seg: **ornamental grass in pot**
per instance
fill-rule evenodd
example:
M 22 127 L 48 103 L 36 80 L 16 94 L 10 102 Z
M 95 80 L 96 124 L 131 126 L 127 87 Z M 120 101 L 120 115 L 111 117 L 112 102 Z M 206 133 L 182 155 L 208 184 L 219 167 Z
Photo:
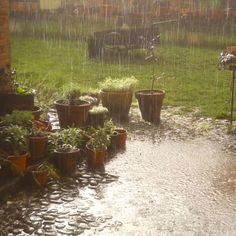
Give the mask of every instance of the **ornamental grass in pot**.
M 56 102 L 54 104 L 57 111 L 59 122 L 61 128 L 65 128 L 73 126 L 74 127 L 85 127 L 86 125 L 86 121 L 88 116 L 88 112 L 90 108 L 90 103 L 85 101 L 82 101 L 78 98 L 80 98 L 80 90 L 76 88 L 67 91 L 65 94 L 66 99 L 54 101 Z
M 104 128 L 101 128 L 97 129 L 91 128 L 90 131 L 91 140 L 87 143 L 86 148 L 87 155 L 88 159 L 88 164 L 91 165 L 103 165 L 105 161 L 107 153 L 107 147 L 108 147 L 110 143 L 110 139 Z
M 132 75 L 131 77 L 115 78 L 108 77 L 104 81 L 100 83 L 100 89 L 101 87 L 100 95 L 102 103 L 103 106 L 107 108 L 111 117 L 119 121 L 127 120 L 132 101 L 132 97 L 134 88 L 137 81 Z
M 84 138 L 83 133 L 80 129 L 74 128 L 67 128 L 69 129 L 64 129 L 51 134 L 50 137 L 50 141 L 49 143 L 51 152 L 53 153 L 53 160 L 55 164 L 55 166 L 59 169 L 61 173 L 67 175 L 72 174 L 75 172 L 79 157 L 80 157 L 80 148 Z
M 28 154 L 28 150 L 27 137 L 28 133 L 27 129 L 17 125 L 9 125 L 11 126 L 7 126 L 1 127 L 0 132 L 0 149 L 4 151 L 7 155 L 7 159 L 10 163 L 11 174 L 14 176 L 23 175 L 26 167 L 27 158 Z

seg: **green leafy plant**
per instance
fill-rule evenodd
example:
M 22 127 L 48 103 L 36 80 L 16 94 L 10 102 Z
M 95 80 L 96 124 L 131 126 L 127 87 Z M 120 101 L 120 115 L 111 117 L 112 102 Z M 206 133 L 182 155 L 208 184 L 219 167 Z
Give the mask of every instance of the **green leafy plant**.
M 56 169 L 51 163 L 47 162 L 45 162 L 41 163 L 38 167 L 37 165 L 37 170 L 43 171 L 47 171 L 49 175 L 53 178 L 58 179 L 59 177 L 59 176 Z
M 89 114 L 107 114 L 108 113 L 108 109 L 104 107 L 100 106 L 94 106 L 93 108 L 89 110 Z
M 29 136 L 32 137 L 44 137 L 48 135 L 47 132 L 46 132 L 41 129 L 35 127 L 31 127 L 33 128 L 30 130 Z
M 83 132 L 81 129 L 75 128 L 67 128 L 69 129 L 64 129 L 51 134 L 49 138 L 50 149 L 53 150 L 55 150 L 63 152 L 69 152 L 80 148 L 82 144 L 84 136 L 83 137 Z
M 90 96 L 87 95 L 79 97 L 79 100 L 88 102 L 89 103 L 92 105 L 95 105 L 97 102 L 97 98 Z
M 77 104 L 78 101 L 81 95 L 80 89 L 75 87 L 76 88 L 72 88 L 65 91 L 64 95 L 66 99 L 67 99 L 69 104 L 72 105 Z
M 110 136 L 114 134 L 115 133 L 115 129 L 117 128 L 113 122 L 111 121 L 113 120 L 108 120 L 110 121 L 106 121 L 104 124 L 104 129 L 106 133 Z
M 11 155 L 19 155 L 27 152 L 28 148 L 26 138 L 28 134 L 28 130 L 23 127 L 16 125 L 9 125 L 11 126 L 6 126 L 1 128 L 0 133 L 0 148 L 6 152 Z
M 100 150 L 108 147 L 110 143 L 110 138 L 108 134 L 107 133 L 104 128 L 94 129 L 92 127 L 93 131 L 91 135 L 91 139 L 88 144 L 89 144 L 89 148 L 90 146 L 93 150 L 98 151 Z
M 2 123 L 2 125 L 6 126 L 9 125 L 17 125 L 25 127 L 30 127 L 32 126 L 32 122 L 33 116 L 31 112 L 27 111 L 22 111 L 16 110 L 9 114 L 8 114 L 2 117 L 0 117 L 0 119 Z
M 103 82 L 99 83 L 101 90 L 107 92 L 120 92 L 133 91 L 137 82 L 137 79 L 133 76 L 129 77 L 115 78 L 107 77 Z

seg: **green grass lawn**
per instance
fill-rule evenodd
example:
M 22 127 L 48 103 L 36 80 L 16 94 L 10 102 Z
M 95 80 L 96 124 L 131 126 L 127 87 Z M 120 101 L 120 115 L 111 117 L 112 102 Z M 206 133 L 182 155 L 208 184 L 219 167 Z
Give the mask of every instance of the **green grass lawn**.
M 121 55 L 115 52 L 107 51 L 103 60 L 95 59 L 89 59 L 87 53 L 87 44 L 75 41 L 47 40 L 42 40 L 24 37 L 12 37 L 12 54 L 13 66 L 17 69 L 19 81 L 32 87 L 36 88 L 39 102 L 49 104 L 55 99 L 61 96 L 65 87 L 77 85 L 83 90 L 94 89 L 98 89 L 98 82 L 103 80 L 106 76 L 118 77 L 134 75 L 138 80 L 137 89 L 145 88 L 149 88 L 151 83 L 150 78 L 152 74 L 152 65 L 144 60 L 145 54 L 141 51 L 137 51 L 133 56 L 125 55 Z M 200 108 L 202 115 L 215 117 L 227 114 L 229 107 L 229 83 L 231 75 L 229 71 L 219 71 L 217 68 L 219 50 L 185 46 L 177 46 L 165 44 L 157 46 L 157 52 L 160 59 L 155 65 L 156 75 L 164 74 L 163 78 L 156 83 L 155 87 L 166 90 L 165 105 L 183 106 L 187 109 L 196 108 Z

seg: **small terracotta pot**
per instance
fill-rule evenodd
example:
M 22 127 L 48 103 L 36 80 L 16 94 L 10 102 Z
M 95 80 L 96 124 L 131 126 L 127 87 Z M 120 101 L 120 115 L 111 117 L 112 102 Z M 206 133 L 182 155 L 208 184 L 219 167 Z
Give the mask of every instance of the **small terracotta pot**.
M 42 113 L 43 113 L 43 109 L 41 107 L 35 106 L 34 107 L 32 112 L 34 120 L 39 120 Z
M 26 153 L 24 154 L 15 156 L 13 155 L 9 156 L 8 159 L 11 163 L 11 172 L 13 176 L 16 176 L 23 175 L 24 172 L 26 168 L 26 162 L 28 154 Z
M 69 175 L 74 173 L 76 169 L 78 161 L 78 159 L 80 156 L 80 151 L 79 149 L 71 152 L 64 152 L 54 151 L 54 156 L 55 166 L 59 169 L 61 173 L 65 175 Z
M 45 153 L 46 146 L 48 141 L 48 137 L 47 136 L 43 136 L 41 137 L 29 137 L 29 150 L 31 155 L 30 156 L 31 160 L 38 160 L 43 158 Z
M 106 149 L 105 148 L 101 150 L 97 151 L 93 149 L 87 144 L 86 147 L 86 151 L 88 159 L 88 164 L 95 165 L 103 165 L 105 161 L 107 153 Z
M 118 136 L 117 134 L 116 142 L 117 148 L 124 148 L 126 144 L 127 135 L 127 131 L 126 130 L 121 128 L 117 128 L 116 130 L 115 128 L 115 132 L 117 132 Z
M 47 170 L 43 170 L 37 169 L 37 166 L 32 166 L 28 168 L 28 170 L 31 174 L 32 179 L 34 183 L 35 183 L 41 187 L 44 187 L 47 183 L 49 178 L 49 174 Z

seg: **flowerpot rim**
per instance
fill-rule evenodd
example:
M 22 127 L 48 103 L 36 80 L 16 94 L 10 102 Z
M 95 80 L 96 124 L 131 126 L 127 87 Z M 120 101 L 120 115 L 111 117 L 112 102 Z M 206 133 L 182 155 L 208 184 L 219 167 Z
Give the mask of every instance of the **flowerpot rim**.
M 80 149 L 75 149 L 69 152 L 62 152 L 55 149 L 53 152 L 55 153 L 62 154 L 66 154 L 79 153 L 80 151 Z
M 91 148 L 91 147 L 87 142 L 86 147 L 86 148 L 94 152 L 99 152 L 108 150 L 105 148 L 103 148 L 97 151 L 96 150 L 96 149 Z
M 27 159 L 28 155 L 28 152 L 22 154 L 16 155 L 12 154 L 14 155 L 9 155 L 7 158 L 7 160 L 10 160 L 10 158 L 19 157 L 26 157 Z
M 132 94 L 133 92 L 133 90 L 121 91 L 115 91 L 105 90 L 101 90 L 100 93 L 104 93 L 104 94 L 108 93 L 115 94 Z
M 41 139 L 48 140 L 48 135 L 42 136 L 30 136 L 29 134 L 29 139 L 33 139 L 40 140 Z
M 123 128 L 117 128 L 114 130 L 118 133 L 127 133 L 127 130 Z
M 165 94 L 165 90 L 157 89 L 152 89 L 154 90 L 148 89 L 142 89 L 144 90 L 139 90 L 135 92 L 135 95 L 141 95 L 145 96 L 146 94 L 146 96 L 155 95 L 160 95 Z M 152 93 L 153 92 L 155 93 Z
M 81 101 L 82 104 L 78 105 L 79 104 L 65 104 L 61 102 L 63 101 L 67 101 L 64 99 L 59 99 L 61 100 L 56 100 L 54 103 L 54 105 L 58 106 L 69 107 L 89 107 L 91 104 L 90 103 L 85 101 Z

